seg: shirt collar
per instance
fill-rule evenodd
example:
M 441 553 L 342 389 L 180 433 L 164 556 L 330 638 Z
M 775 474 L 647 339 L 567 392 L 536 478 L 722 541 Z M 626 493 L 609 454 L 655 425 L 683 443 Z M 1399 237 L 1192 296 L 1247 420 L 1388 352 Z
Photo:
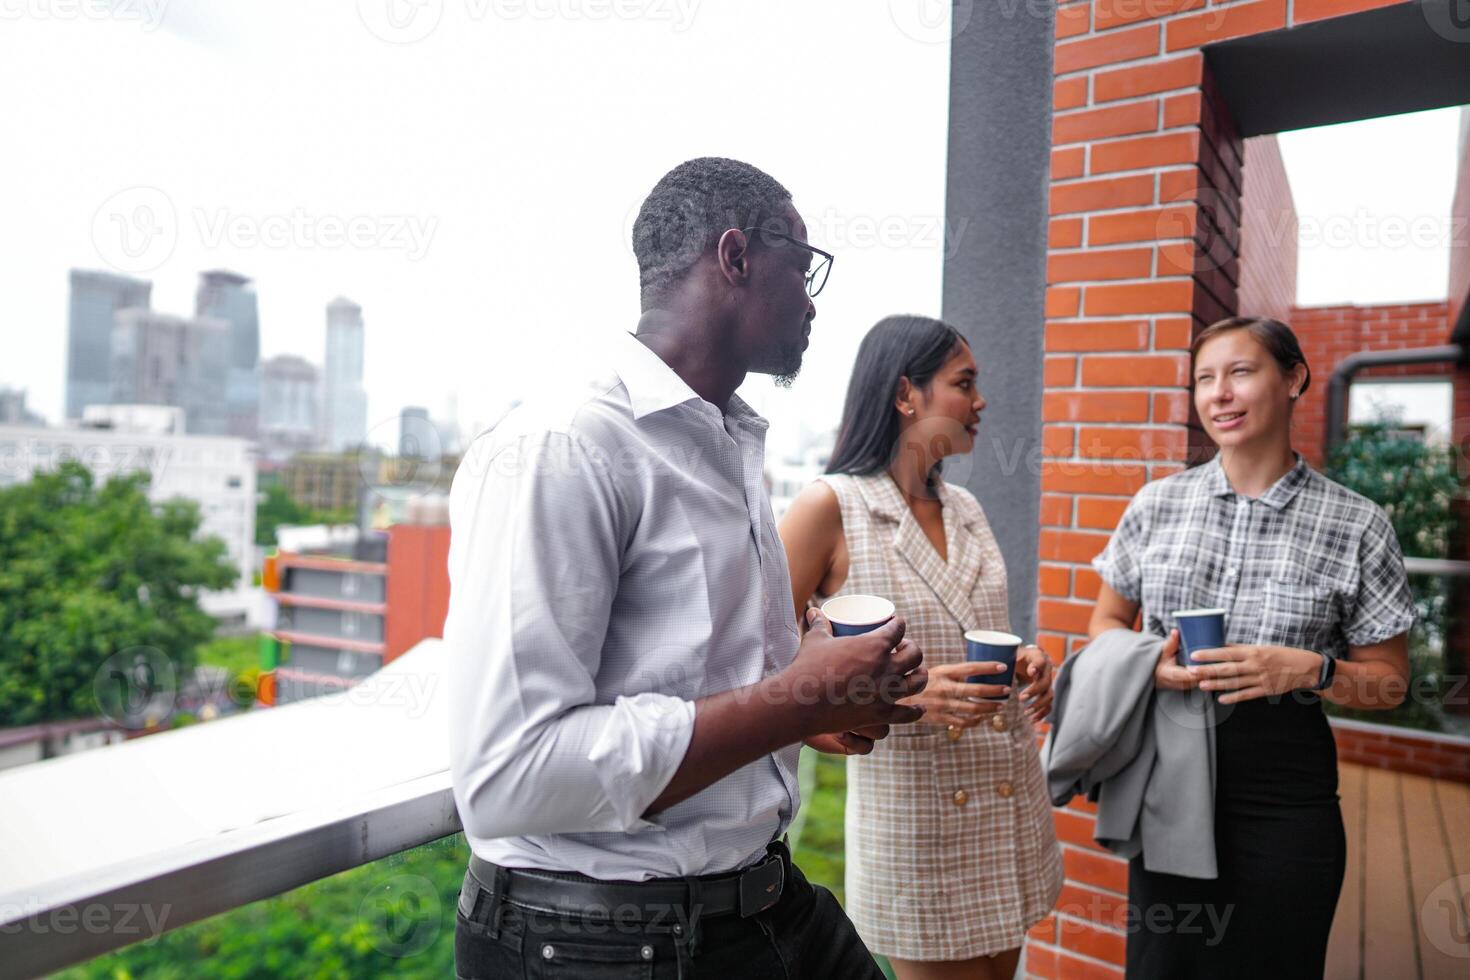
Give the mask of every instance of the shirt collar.
M 870 510 L 875 514 L 895 522 L 901 522 L 906 514 L 912 513 L 901 490 L 888 472 L 884 470 L 860 479 L 869 490 L 864 496 Z M 935 481 L 936 495 L 943 509 L 958 515 L 960 511 L 951 511 L 954 501 L 950 487 L 941 477 Z M 968 518 L 961 517 L 967 527 L 970 523 Z
M 1294 466 L 1256 499 L 1276 510 L 1280 510 L 1289 504 L 1306 483 L 1310 473 L 1310 469 L 1300 453 L 1296 453 Z M 1235 493 L 1226 476 L 1218 452 L 1208 465 L 1210 470 L 1206 475 L 1207 492 L 1213 496 L 1227 496 Z
M 702 398 L 657 354 L 630 333 L 624 333 L 612 347 L 613 368 L 627 391 L 634 420 L 690 402 L 697 403 L 695 407 L 718 419 L 722 418 L 719 409 Z M 737 395 L 733 395 L 724 415 L 752 429 L 764 432 L 769 423 Z
M 635 421 L 653 413 L 692 401 L 704 401 L 659 356 L 630 333 L 623 333 L 613 347 L 612 353 L 614 369 L 626 389 Z

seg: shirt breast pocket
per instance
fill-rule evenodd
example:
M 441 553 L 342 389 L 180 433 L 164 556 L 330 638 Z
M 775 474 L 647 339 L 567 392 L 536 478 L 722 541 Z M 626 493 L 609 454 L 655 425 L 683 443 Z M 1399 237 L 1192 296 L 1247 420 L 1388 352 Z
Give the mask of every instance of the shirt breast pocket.
M 1173 562 L 1145 561 L 1140 564 L 1142 607 L 1145 631 L 1164 636 L 1174 627 L 1173 612 L 1192 608 L 1194 569 L 1191 565 Z
M 1330 646 L 1330 635 L 1337 622 L 1332 590 L 1311 582 L 1272 577 L 1265 581 L 1262 599 L 1262 618 L 1257 641 L 1262 645 L 1284 646 L 1326 653 Z

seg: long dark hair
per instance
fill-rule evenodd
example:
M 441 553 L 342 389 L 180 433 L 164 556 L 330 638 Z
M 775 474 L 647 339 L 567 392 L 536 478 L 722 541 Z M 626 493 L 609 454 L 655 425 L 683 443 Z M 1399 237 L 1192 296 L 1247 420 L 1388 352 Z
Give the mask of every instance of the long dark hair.
M 883 318 L 869 331 L 860 344 L 845 401 L 841 423 L 826 473 L 865 476 L 887 470 L 897 452 L 900 423 L 894 403 L 902 377 L 918 388 L 925 388 L 965 338 L 956 330 L 940 320 L 914 315 L 899 315 Z

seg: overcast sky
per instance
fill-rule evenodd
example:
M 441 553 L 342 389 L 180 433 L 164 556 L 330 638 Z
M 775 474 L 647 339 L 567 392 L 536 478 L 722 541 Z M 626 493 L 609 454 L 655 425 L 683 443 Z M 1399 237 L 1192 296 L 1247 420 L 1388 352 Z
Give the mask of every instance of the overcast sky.
M 454 397 L 465 426 L 494 417 L 513 395 L 565 380 L 571 356 L 637 319 L 636 267 L 627 240 L 638 202 L 667 168 L 694 155 L 734 155 L 764 168 L 791 189 L 816 244 L 838 253 L 801 376 L 789 392 L 755 376 L 741 392 L 773 420 L 772 449 L 792 446 L 802 425 L 818 430 L 835 424 L 856 344 L 869 325 L 890 312 L 940 312 L 949 26 L 933 20 L 938 0 L 355 0 L 14 0 L 0 7 L 0 81 L 7 146 L 0 262 L 0 383 L 29 388 L 32 407 L 54 422 L 63 412 L 68 268 L 120 268 L 153 280 L 155 309 L 189 314 L 198 271 L 228 267 L 257 281 L 264 355 L 293 352 L 321 363 L 326 303 L 340 293 L 364 306 L 370 428 L 379 442 L 394 443 L 400 407 L 417 403 L 442 416 Z M 1300 210 L 1308 204 L 1352 217 L 1359 201 L 1379 215 L 1444 216 L 1452 188 L 1456 120 L 1450 112 L 1385 123 L 1366 140 L 1347 128 L 1283 140 Z M 1361 241 L 1321 258 L 1302 255 L 1303 302 L 1443 297 L 1445 249 L 1363 258 Z

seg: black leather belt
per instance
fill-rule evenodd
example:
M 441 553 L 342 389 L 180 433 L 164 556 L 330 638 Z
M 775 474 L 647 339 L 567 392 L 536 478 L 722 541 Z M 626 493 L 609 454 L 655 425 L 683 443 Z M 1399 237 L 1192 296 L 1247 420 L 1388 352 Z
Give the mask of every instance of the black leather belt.
M 460 910 L 473 921 L 502 901 L 533 911 L 592 919 L 619 917 L 642 919 L 667 917 L 675 908 L 684 907 L 694 918 L 732 914 L 749 917 L 773 906 L 780 898 L 789 875 L 790 854 L 784 840 L 771 843 L 767 857 L 748 868 L 725 874 L 684 878 L 664 878 L 641 881 L 604 881 L 579 874 L 501 867 L 471 855 L 469 870 L 481 894 L 461 894 Z

